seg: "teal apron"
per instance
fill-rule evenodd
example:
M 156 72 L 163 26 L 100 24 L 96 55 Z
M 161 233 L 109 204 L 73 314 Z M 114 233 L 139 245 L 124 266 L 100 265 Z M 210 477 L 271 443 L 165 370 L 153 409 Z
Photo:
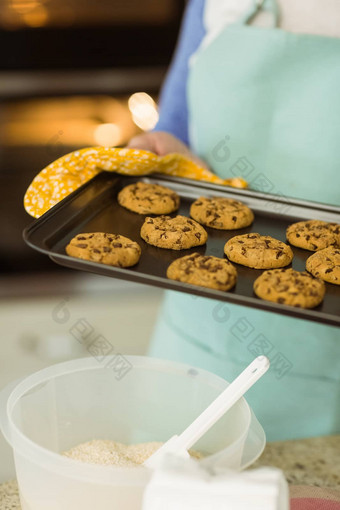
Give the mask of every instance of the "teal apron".
M 339 205 L 340 191 L 340 160 L 338 148 L 340 139 L 340 39 L 288 33 L 275 27 L 266 29 L 249 26 L 248 22 L 260 8 L 255 7 L 241 22 L 228 26 L 206 47 L 202 47 L 194 57 L 189 75 L 188 98 L 191 148 L 205 159 L 219 176 L 243 175 L 255 190 Z M 167 291 L 150 350 L 152 356 L 178 360 L 207 369 L 231 381 L 257 354 L 265 354 L 271 359 L 271 370 L 247 394 L 247 399 L 264 427 L 269 441 L 340 433 L 340 329 L 249 308 Z M 275 19 L 277 15 L 274 2 L 270 2 Z

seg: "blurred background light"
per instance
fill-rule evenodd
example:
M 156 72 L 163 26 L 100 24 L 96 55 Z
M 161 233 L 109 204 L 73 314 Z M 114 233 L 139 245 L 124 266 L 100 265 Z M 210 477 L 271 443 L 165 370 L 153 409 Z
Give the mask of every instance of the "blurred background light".
M 121 131 L 120 127 L 116 124 L 112 123 L 105 123 L 97 126 L 94 131 L 94 139 L 96 144 L 102 146 L 107 147 L 111 147 L 120 144 L 122 139 L 121 136 Z
M 0 25 L 7 29 L 16 22 L 18 28 L 28 24 L 31 28 L 42 26 L 43 20 L 50 26 L 63 26 L 67 22 L 72 22 L 78 26 L 95 24 L 105 26 L 114 24 L 118 26 L 122 24 L 130 25 L 143 23 L 147 25 L 161 25 L 176 17 L 179 0 L 141 0 L 129 0 L 125 2 L 118 0 L 101 0 L 93 3 L 80 0 L 0 0 Z
M 42 2 L 38 0 L 10 0 L 9 3 L 9 8 L 10 8 L 17 12 L 17 13 L 22 15 L 27 13 L 37 8 L 38 7 L 40 7 Z
M 132 116 L 133 121 L 138 127 L 144 131 L 150 130 L 154 128 L 157 122 L 159 117 L 156 104 L 150 95 L 144 92 L 139 92 L 131 95 L 128 101 L 128 106 Z
M 3 110 L 3 129 L 0 128 L 0 136 L 2 143 L 8 146 L 40 146 L 49 147 L 63 144 L 66 153 L 68 148 L 89 146 L 93 145 L 110 146 L 125 144 L 130 138 L 140 132 L 133 119 L 128 104 L 128 97 L 124 96 L 114 98 L 104 95 L 80 96 L 35 98 L 9 103 Z M 147 109 L 145 118 L 146 124 L 150 116 L 150 111 Z M 150 105 L 155 104 L 153 99 L 149 96 Z M 157 114 L 155 106 L 151 106 L 153 112 Z M 150 128 L 154 126 L 150 122 Z
M 26 25 L 30 26 L 28 27 L 36 28 L 44 26 L 48 21 L 49 17 L 47 9 L 43 6 L 37 6 L 37 7 L 21 15 Z
M 0 15 L 0 22 L 7 28 L 17 28 L 25 25 L 31 28 L 37 28 L 45 26 L 49 21 L 49 14 L 48 9 L 45 5 L 49 0 L 7 0 L 3 6 Z

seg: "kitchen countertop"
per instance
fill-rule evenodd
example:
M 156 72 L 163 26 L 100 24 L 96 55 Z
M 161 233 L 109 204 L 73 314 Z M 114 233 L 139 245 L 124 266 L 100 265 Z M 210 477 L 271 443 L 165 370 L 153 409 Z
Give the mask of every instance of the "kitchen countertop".
M 340 435 L 335 435 L 322 437 L 274 442 L 267 444 L 261 458 L 251 467 L 270 466 L 277 467 L 283 470 L 287 480 L 290 485 L 311 485 L 319 487 L 336 488 L 340 489 Z
M 261 457 L 252 467 L 269 466 L 277 467 L 283 470 L 287 480 L 291 487 L 291 494 L 293 486 L 300 485 L 305 485 L 336 489 L 340 489 L 340 435 L 313 438 L 268 443 Z M 0 485 L 0 510 L 20 510 L 20 505 L 16 481 L 11 483 Z

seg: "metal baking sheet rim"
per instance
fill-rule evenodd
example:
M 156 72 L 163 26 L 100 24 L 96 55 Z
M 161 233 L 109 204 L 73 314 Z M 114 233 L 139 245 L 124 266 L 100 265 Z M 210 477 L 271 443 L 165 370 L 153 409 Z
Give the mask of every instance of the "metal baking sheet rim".
M 57 253 L 32 243 L 30 239 L 32 233 L 38 229 L 41 224 L 47 222 L 70 202 L 87 189 L 90 183 L 101 177 L 97 176 L 76 190 L 31 224 L 24 230 L 23 237 L 26 243 L 34 249 L 49 256 L 50 259 L 60 265 L 75 269 L 94 273 L 125 280 L 154 285 L 162 288 L 186 293 L 228 303 L 238 304 L 266 311 L 340 327 L 340 314 L 337 316 L 314 309 L 308 309 L 278 304 L 259 299 L 254 293 L 253 297 L 236 294 L 232 291 L 226 292 L 192 285 L 167 279 L 166 276 L 162 277 L 150 274 L 145 275 L 128 269 L 120 268 L 78 259 Z M 222 186 L 176 177 L 154 174 L 149 176 L 139 176 L 140 179 L 162 181 L 171 185 L 171 182 L 214 193 L 218 192 L 235 196 L 235 198 L 246 198 L 261 202 L 265 197 L 266 205 L 272 201 L 294 208 L 318 211 L 318 216 L 323 213 L 327 216 L 340 213 L 340 209 L 335 206 L 326 205 L 300 200 L 291 199 L 287 202 L 279 197 L 254 191 L 226 188 Z M 126 179 L 126 176 L 115 176 L 119 179 Z M 295 216 L 290 212 L 289 216 Z
M 340 316 L 337 321 L 333 315 L 325 314 L 319 312 L 319 317 L 316 317 L 314 311 L 307 309 L 303 309 L 281 305 L 261 300 L 254 295 L 254 299 L 247 296 L 240 296 L 231 292 L 226 292 L 200 287 L 199 291 L 197 286 L 171 280 L 167 280 L 153 275 L 144 276 L 121 268 L 114 268 L 112 272 L 114 272 L 116 278 L 137 282 L 144 284 L 150 284 L 150 281 L 155 282 L 155 285 L 162 288 L 186 293 L 215 300 L 253 307 L 263 310 L 296 317 L 302 319 L 308 318 L 313 321 L 319 322 L 322 317 L 327 324 L 340 326 Z M 73 269 L 79 269 L 79 265 L 69 257 L 60 255 L 56 256 L 49 255 L 53 261 L 63 266 L 69 267 Z M 83 261 L 82 269 L 89 272 L 98 273 L 98 264 L 87 261 Z M 102 275 L 110 276 L 110 266 L 106 266 L 102 269 L 100 266 L 100 271 Z

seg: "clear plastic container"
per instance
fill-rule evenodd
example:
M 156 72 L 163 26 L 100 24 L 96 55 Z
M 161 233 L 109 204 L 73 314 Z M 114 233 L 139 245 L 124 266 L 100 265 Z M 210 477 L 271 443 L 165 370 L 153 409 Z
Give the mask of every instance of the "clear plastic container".
M 185 365 L 146 357 L 126 356 L 130 369 L 123 378 L 118 377 L 114 365 L 114 357 L 108 357 L 100 363 L 95 358 L 85 358 L 51 366 L 5 388 L 0 395 L 0 422 L 1 430 L 13 449 L 23 510 L 110 510 L 115 509 L 136 510 L 141 508 L 144 489 L 153 472 L 146 467 L 126 468 L 85 464 L 65 457 L 59 454 L 80 443 L 95 439 L 109 439 L 129 444 L 153 441 L 164 441 L 185 429 L 228 384 L 225 380 L 211 373 Z M 254 461 L 262 452 L 265 444 L 265 433 L 243 397 L 214 426 L 193 448 L 208 456 L 200 462 L 222 468 L 243 469 Z

